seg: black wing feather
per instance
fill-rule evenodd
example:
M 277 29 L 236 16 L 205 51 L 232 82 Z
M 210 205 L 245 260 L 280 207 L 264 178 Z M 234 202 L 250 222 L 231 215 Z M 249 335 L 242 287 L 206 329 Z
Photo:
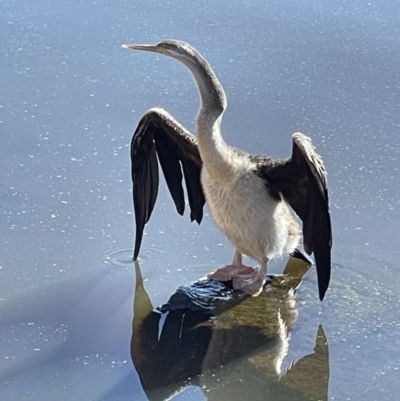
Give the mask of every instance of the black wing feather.
M 153 210 L 158 193 L 159 180 L 159 176 L 157 160 L 155 144 L 154 141 L 150 149 L 149 158 L 149 162 L 150 176 L 147 185 L 150 189 L 150 192 L 148 196 L 148 202 L 149 206 L 147 215 L 145 221 L 147 223 Z
M 276 161 L 266 160 L 264 163 L 260 162 L 260 173 L 266 180 L 267 186 L 281 193 L 283 197 L 303 222 L 303 242 L 304 248 L 308 254 L 314 253 L 318 278 L 319 296 L 322 301 L 329 285 L 331 273 L 331 258 L 332 236 L 328 191 L 326 177 L 326 171 L 322 159 L 315 151 L 310 138 L 300 133 L 294 133 L 293 138 L 293 149 L 291 158 L 287 160 Z
M 131 168 L 133 187 L 133 197 L 136 225 L 136 235 L 133 259 L 137 260 L 143 236 L 144 228 L 151 216 L 157 198 L 159 182 L 159 176 L 157 156 L 164 174 L 167 185 L 179 214 L 183 215 L 185 206 L 182 182 L 184 174 L 191 213 L 191 221 L 195 220 L 200 223 L 203 216 L 203 207 L 205 203 L 205 198 L 201 187 L 200 176 L 202 164 L 195 137 L 186 130 L 166 112 L 160 109 L 152 109 L 143 116 L 133 136 L 131 144 Z
M 191 221 L 196 220 L 200 225 L 203 215 L 203 207 L 205 203 L 205 198 L 202 190 L 200 178 L 200 170 L 195 166 L 193 164 L 182 161 L 182 166 L 184 174 L 186 184 L 188 191 L 188 196 L 191 213 L 190 217 Z
M 165 135 L 159 135 L 157 139 L 156 146 L 159 160 L 169 190 L 176 206 L 177 212 L 181 215 L 183 215 L 185 207 L 184 193 L 182 185 L 182 170 L 179 162 L 179 158 L 176 145 Z
M 133 198 L 135 214 L 136 225 L 135 248 L 133 259 L 136 260 L 138 255 L 143 235 L 144 228 L 145 224 L 146 208 L 141 194 L 145 193 L 145 184 L 144 186 L 145 177 L 139 176 L 135 177 L 134 184 Z

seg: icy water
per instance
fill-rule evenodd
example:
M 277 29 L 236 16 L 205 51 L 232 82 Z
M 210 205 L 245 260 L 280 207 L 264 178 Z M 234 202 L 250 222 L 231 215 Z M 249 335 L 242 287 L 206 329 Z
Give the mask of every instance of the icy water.
M 92 2 L 4 1 L 0 7 L 1 46 L 0 135 L 0 400 L 196 400 L 396 400 L 400 389 L 400 258 L 398 228 L 400 217 L 400 41 L 400 6 L 397 1 L 378 2 L 256 1 L 189 2 L 173 1 Z M 163 106 L 192 131 L 199 102 L 197 91 L 188 71 L 176 61 L 152 54 L 137 53 L 120 48 L 126 42 L 155 43 L 167 37 L 189 41 L 206 56 L 225 88 L 229 105 L 223 124 L 226 141 L 251 152 L 286 158 L 291 152 L 291 134 L 299 129 L 312 137 L 328 168 L 334 238 L 332 283 L 323 304 L 318 301 L 314 268 L 309 269 L 296 293 L 279 284 L 258 299 L 236 299 L 228 293 L 219 307 L 208 312 L 196 310 L 184 314 L 167 303 L 180 286 L 189 286 L 211 270 L 230 261 L 234 251 L 207 214 L 200 227 L 177 215 L 164 183 L 143 242 L 139 265 L 131 264 L 134 222 L 132 214 L 129 151 L 131 135 L 143 113 L 153 106 Z M 287 259 L 270 264 L 269 273 L 283 273 Z

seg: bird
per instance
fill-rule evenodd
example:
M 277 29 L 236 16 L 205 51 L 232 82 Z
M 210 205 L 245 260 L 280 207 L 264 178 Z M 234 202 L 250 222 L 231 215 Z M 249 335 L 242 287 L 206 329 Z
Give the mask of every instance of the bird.
M 136 223 L 136 232 L 133 259 L 138 259 L 145 225 L 149 222 L 157 198 L 159 183 L 159 162 L 168 188 L 178 213 L 183 216 L 185 205 L 183 178 L 186 186 L 191 221 L 202 222 L 203 209 L 206 202 L 216 225 L 235 247 L 235 253 L 231 263 L 212 272 L 208 277 L 222 282 L 231 281 L 234 289 L 256 296 L 262 291 L 268 262 L 293 252 L 301 242 L 307 255 L 314 254 L 317 276 L 319 299 L 323 300 L 330 283 L 332 235 L 326 169 L 310 138 L 303 133 L 297 132 L 292 135 L 292 152 L 290 158 L 278 159 L 248 153 L 226 144 L 221 131 L 221 122 L 227 106 L 227 97 L 221 84 L 207 60 L 192 46 L 186 42 L 178 40 L 164 40 L 157 44 L 122 44 L 125 49 L 152 52 L 171 57 L 183 63 L 190 71 L 197 85 L 201 101 L 196 120 L 196 136 L 192 134 L 169 113 L 160 107 L 152 108 L 142 117 L 133 135 L 130 148 L 134 211 Z M 244 254 L 259 263 L 256 268 L 242 264 Z M 301 228 L 296 215 L 303 222 Z

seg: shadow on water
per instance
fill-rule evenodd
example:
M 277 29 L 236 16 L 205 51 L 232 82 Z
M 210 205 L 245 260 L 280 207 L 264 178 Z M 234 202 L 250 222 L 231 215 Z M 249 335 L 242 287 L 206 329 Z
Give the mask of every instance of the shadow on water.
M 315 341 L 314 353 L 303 357 L 284 371 L 283 361 L 288 352 L 290 335 L 298 317 L 297 301 L 294 294 L 309 266 L 297 259 L 291 258 L 282 276 L 269 277 L 263 293 L 255 298 L 233 291 L 222 284 L 204 279 L 190 286 L 179 288 L 165 305 L 154 309 L 144 286 L 139 265 L 135 264 L 136 278 L 136 288 L 134 300 L 134 316 L 132 328 L 131 355 L 145 393 L 149 400 L 168 400 L 189 386 L 200 387 L 207 400 L 310 400 L 328 400 L 329 368 L 328 344 L 323 328 L 319 326 Z

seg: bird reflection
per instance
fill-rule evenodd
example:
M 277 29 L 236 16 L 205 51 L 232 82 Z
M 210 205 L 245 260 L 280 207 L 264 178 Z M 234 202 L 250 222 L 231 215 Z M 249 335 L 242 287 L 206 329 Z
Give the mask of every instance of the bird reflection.
M 288 351 L 290 334 L 298 316 L 295 293 L 309 265 L 297 258 L 291 258 L 283 275 L 270 278 L 260 296 L 253 297 L 237 292 L 218 282 L 202 280 L 190 286 L 179 288 L 166 304 L 154 310 L 149 297 L 144 287 L 139 264 L 135 263 L 136 283 L 131 351 L 132 361 L 138 373 L 144 390 L 149 400 L 169 400 L 190 385 L 200 387 L 208 401 L 241 400 L 328 400 L 329 364 L 328 344 L 323 328 L 319 326 L 315 342 L 314 353 L 304 356 L 285 370 L 282 363 Z

